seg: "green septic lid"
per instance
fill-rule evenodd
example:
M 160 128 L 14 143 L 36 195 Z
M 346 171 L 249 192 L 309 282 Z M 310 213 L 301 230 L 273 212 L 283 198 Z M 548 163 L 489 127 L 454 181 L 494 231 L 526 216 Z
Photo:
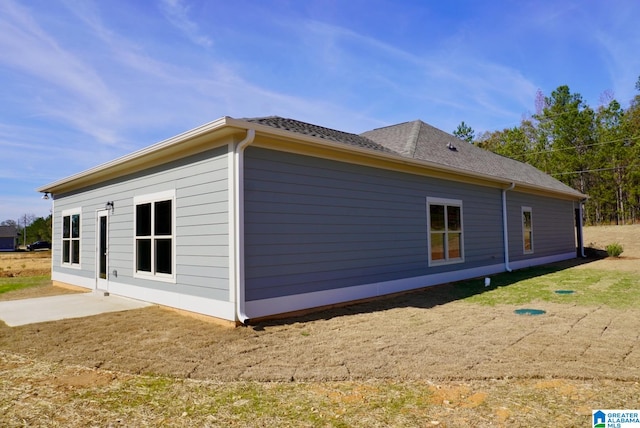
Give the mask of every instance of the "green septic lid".
M 514 311 L 516 314 L 521 315 L 541 315 L 546 313 L 546 311 L 545 310 L 524 308 L 525 309 L 518 309 Z
M 574 294 L 574 290 L 555 290 L 556 295 L 557 294 L 566 295 L 570 294 Z

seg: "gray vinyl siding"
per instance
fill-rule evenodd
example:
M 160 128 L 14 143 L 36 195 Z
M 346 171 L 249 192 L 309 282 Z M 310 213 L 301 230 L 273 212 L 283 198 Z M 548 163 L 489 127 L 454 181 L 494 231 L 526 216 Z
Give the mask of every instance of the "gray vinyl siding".
M 501 263 L 503 259 L 501 196 L 499 189 L 437 179 L 264 149 L 249 147 L 245 153 L 245 263 L 246 297 L 248 301 L 399 279 Z M 465 263 L 434 267 L 428 267 L 426 197 L 455 199 L 463 201 L 463 218 Z
M 109 218 L 109 272 L 117 271 L 117 276 L 109 279 L 120 283 L 181 293 L 187 295 L 229 301 L 229 251 L 227 146 L 219 148 L 153 168 L 91 188 L 63 195 L 56 195 L 54 219 L 54 270 L 87 278 L 95 278 L 96 211 L 104 208 L 107 201 L 114 201 L 114 209 Z M 132 277 L 134 273 L 134 197 L 161 192 L 175 190 L 175 230 L 176 284 Z M 81 269 L 72 269 L 61 266 L 61 244 L 62 210 L 82 207 L 81 228 Z
M 55 198 L 53 206 L 52 237 L 52 271 L 69 274 L 81 278 L 95 278 L 95 257 L 94 250 L 88 251 L 89 246 L 92 250 L 95 246 L 95 225 L 96 219 L 94 210 L 83 209 L 81 204 L 84 198 L 71 196 L 67 197 Z M 72 268 L 62 265 L 62 212 L 71 209 L 75 210 L 80 209 L 80 263 L 79 268 L 76 267 Z M 89 237 L 90 233 L 93 237 L 89 240 L 84 237 Z
M 507 199 L 510 260 L 515 261 L 544 257 L 561 254 L 575 253 L 576 247 L 574 212 L 574 205 L 572 201 L 550 198 L 513 191 L 507 193 Z M 532 211 L 533 239 L 533 252 L 524 254 L 523 247 L 522 207 L 530 207 Z

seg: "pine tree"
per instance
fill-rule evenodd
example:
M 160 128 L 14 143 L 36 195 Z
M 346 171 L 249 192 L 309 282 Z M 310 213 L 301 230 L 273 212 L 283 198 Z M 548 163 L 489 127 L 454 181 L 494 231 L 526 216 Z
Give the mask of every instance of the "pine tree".
M 454 132 L 453 130 L 453 135 L 464 141 L 471 143 L 473 142 L 474 138 L 475 131 L 463 121 L 459 125 Z

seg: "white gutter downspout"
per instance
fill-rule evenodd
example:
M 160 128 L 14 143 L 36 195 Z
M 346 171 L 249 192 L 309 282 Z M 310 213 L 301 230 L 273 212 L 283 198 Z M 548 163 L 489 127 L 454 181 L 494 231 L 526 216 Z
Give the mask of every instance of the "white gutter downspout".
M 584 245 L 584 240 L 583 219 L 583 205 L 585 201 L 586 203 L 586 199 L 579 201 L 579 218 L 580 238 L 580 242 L 578 243 L 580 247 L 581 256 L 582 258 L 586 258 Z
M 506 192 L 514 189 L 515 183 L 512 182 L 508 188 L 502 190 L 502 204 L 503 226 L 504 255 L 505 270 L 510 273 L 512 270 L 509 265 L 509 247 L 508 243 L 509 237 L 508 232 L 507 209 L 506 196 Z
M 243 172 L 244 158 L 244 149 L 254 141 L 255 133 L 255 129 L 248 129 L 245 139 L 234 146 L 233 153 L 233 208 L 235 215 L 234 223 L 235 223 L 233 238 L 234 255 L 235 303 L 236 320 L 245 325 L 249 319 L 245 312 L 245 286 L 244 263 L 244 176 Z

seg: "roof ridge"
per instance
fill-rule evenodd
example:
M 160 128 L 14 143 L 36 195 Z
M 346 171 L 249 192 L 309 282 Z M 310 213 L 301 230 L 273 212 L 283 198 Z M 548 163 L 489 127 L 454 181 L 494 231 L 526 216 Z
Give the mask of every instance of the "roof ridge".
M 419 136 L 423 126 L 424 122 L 420 120 L 416 120 L 412 122 L 413 126 L 409 135 L 408 144 L 412 145 L 412 149 L 410 150 L 411 158 L 414 158 L 417 149 Z
M 423 122 L 419 119 L 418 119 L 411 121 L 407 121 L 395 124 L 393 124 L 376 128 L 366 131 L 363 132 L 363 133 L 381 130 L 400 126 L 413 123 L 416 122 Z

